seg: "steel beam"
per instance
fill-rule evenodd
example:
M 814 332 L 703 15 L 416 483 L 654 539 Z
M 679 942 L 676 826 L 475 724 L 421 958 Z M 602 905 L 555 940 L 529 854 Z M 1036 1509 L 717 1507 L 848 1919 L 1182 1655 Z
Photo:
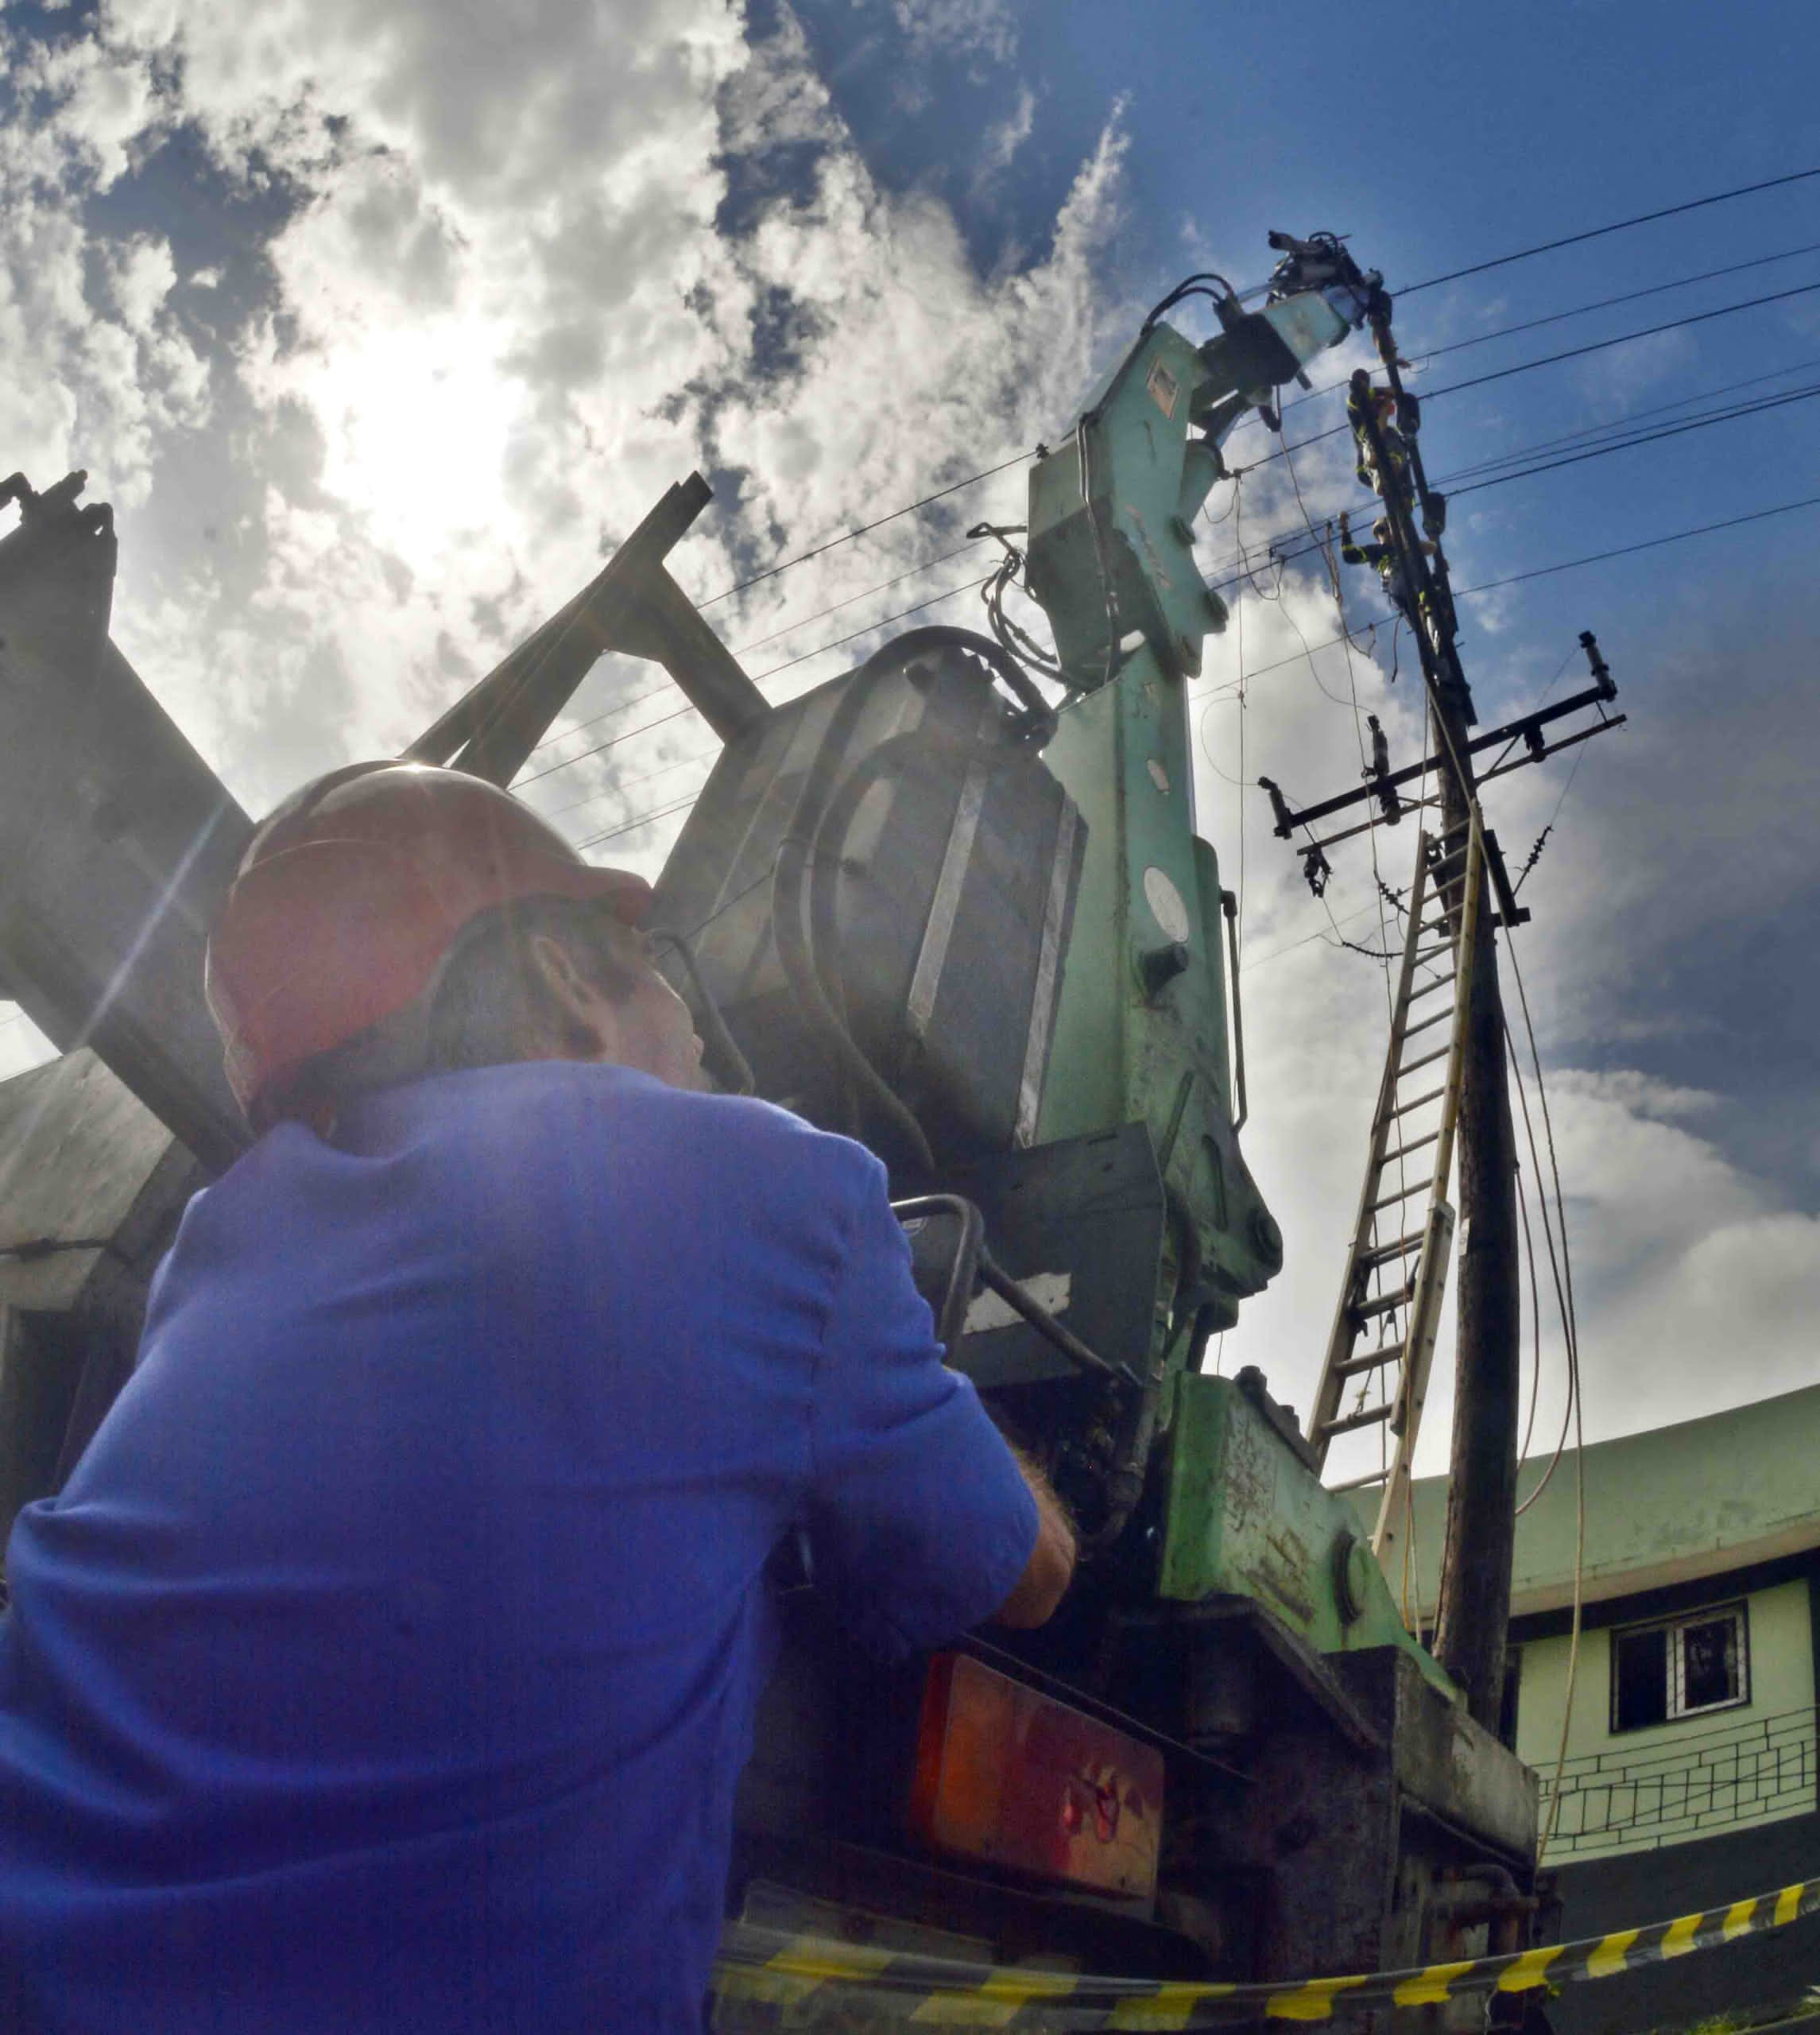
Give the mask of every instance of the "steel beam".
M 206 932 L 252 830 L 248 818 L 107 636 L 117 546 L 108 509 L 79 506 L 80 474 L 38 495 L 15 484 L 23 519 L 0 543 L 0 975 L 29 1015 L 63 1050 L 87 1043 L 199 1158 L 215 1169 L 228 1164 L 246 1142 L 246 1130 L 222 1072 L 219 1044 L 201 994 Z

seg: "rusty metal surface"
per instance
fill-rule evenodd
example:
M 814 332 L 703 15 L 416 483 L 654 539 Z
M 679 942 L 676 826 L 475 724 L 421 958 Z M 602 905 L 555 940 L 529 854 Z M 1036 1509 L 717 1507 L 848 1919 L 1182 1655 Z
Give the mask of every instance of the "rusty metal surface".
M 1504 1856 L 1527 1866 L 1535 1855 L 1539 1785 L 1535 1774 L 1460 1706 L 1447 1702 L 1400 1654 L 1382 1650 L 1332 1661 L 1336 1677 L 1394 1747 L 1397 1784 L 1408 1797 Z

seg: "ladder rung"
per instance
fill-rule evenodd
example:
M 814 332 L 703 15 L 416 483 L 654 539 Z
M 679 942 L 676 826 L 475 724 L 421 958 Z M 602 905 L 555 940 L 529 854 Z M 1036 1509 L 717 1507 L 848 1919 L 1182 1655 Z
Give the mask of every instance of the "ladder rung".
M 1448 940 L 1415 954 L 1411 965 L 1419 966 L 1423 965 L 1443 955 L 1451 955 L 1453 952 L 1453 942 Z
M 1440 1133 L 1436 1130 L 1387 1153 L 1383 1162 L 1385 1166 L 1437 1142 Z
M 1389 1418 L 1393 1410 L 1393 1405 L 1388 1401 L 1325 1424 L 1322 1431 L 1323 1435 L 1330 1438 L 1377 1424 Z
M 1389 1118 L 1393 1118 L 1413 1111 L 1441 1098 L 1446 1092 L 1444 1087 L 1427 1093 L 1394 1109 L 1389 1113 Z
M 1380 1468 L 1326 1487 L 1329 1491 L 1337 1495 L 1365 1488 L 1385 1482 L 1389 1474 L 1387 1469 Z
M 1412 988 L 1406 1001 L 1406 1004 L 1411 1004 L 1434 990 L 1446 986 L 1455 979 L 1456 971 L 1450 971 L 1446 975 L 1437 978 Z
M 1412 1232 L 1390 1244 L 1375 1247 L 1359 1254 L 1356 1262 L 1361 1267 L 1369 1267 L 1411 1253 L 1419 1247 L 1424 1239 L 1426 1231 Z
M 1408 1291 L 1400 1289 L 1393 1293 L 1357 1303 L 1348 1310 L 1355 1322 L 1358 1324 L 1406 1306 L 1412 1296 Z
M 1442 1010 L 1413 1025 L 1407 1027 L 1403 1035 L 1405 1044 L 1411 1038 L 1438 1024 L 1446 1022 L 1452 1013 L 1447 1010 Z
M 1332 1375 L 1344 1379 L 1383 1367 L 1385 1364 L 1400 1360 L 1406 1346 L 1404 1341 L 1385 1345 L 1361 1357 L 1350 1358 L 1334 1366 Z
M 1372 1202 L 1369 1207 L 1373 1212 L 1396 1203 L 1430 1191 L 1433 1182 L 1425 1178 L 1414 1184 Z
M 1446 1057 L 1450 1050 L 1450 1045 L 1445 1045 L 1414 1060 L 1400 1064 L 1397 1071 L 1399 1078 Z

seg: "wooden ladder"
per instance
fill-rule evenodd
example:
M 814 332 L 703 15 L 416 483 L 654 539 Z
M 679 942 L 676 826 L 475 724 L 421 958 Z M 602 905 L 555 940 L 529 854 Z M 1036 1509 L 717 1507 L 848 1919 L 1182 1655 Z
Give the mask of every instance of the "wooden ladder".
M 1396 1445 L 1378 1469 L 1334 1488 L 1384 1486 L 1372 1545 L 1380 1563 L 1401 1548 L 1413 1455 L 1431 1366 L 1455 1220 L 1447 1196 L 1463 1072 L 1472 964 L 1485 859 L 1482 828 L 1476 807 L 1466 827 L 1439 837 L 1421 835 L 1384 1069 L 1372 1123 L 1367 1168 L 1331 1335 L 1307 1432 L 1319 1464 L 1334 1438 L 1385 1423 Z M 1359 1390 L 1350 1411 L 1343 1402 L 1354 1380 Z M 1377 1343 L 1359 1347 L 1375 1324 Z

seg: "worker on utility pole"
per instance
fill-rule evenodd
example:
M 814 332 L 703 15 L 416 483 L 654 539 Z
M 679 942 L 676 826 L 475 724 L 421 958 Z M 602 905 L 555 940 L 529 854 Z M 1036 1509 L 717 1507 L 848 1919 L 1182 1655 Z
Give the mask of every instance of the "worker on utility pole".
M 1375 568 L 1393 609 L 1413 628 L 1419 627 L 1418 615 L 1427 610 L 1430 597 L 1427 591 L 1412 588 L 1400 552 L 1392 540 L 1392 527 L 1388 517 L 1374 521 L 1372 543 L 1358 543 L 1353 539 L 1349 514 L 1342 510 L 1339 521 L 1341 560 L 1350 564 L 1367 564 Z M 1433 541 L 1420 541 L 1417 547 L 1424 556 L 1435 557 L 1439 548 Z M 1437 585 L 1431 595 L 1438 607 L 1444 597 Z M 1451 634 L 1451 604 L 1444 610 L 1449 618 Z
M 25 1511 L 11 1542 L 12 1611 L 0 1629 L 0 2027 L 94 2031 L 696 2031 L 726 1898 L 734 1794 L 774 1638 L 769 1558 L 805 1530 L 815 1580 L 862 1642 L 886 1657 L 948 1640 L 976 1622 L 1042 1623 L 1070 1580 L 1074 1541 L 1055 1498 L 999 1436 L 966 1380 L 944 1367 L 876 1158 L 762 1102 L 699 1092 L 700 1042 L 638 927 L 651 893 L 637 876 L 591 867 L 507 793 L 455 771 L 376 764 L 335 772 L 293 797 L 257 831 L 209 947 L 208 987 L 233 1083 L 259 1142 L 191 1207 L 154 1285 L 137 1371 L 60 1495 Z

